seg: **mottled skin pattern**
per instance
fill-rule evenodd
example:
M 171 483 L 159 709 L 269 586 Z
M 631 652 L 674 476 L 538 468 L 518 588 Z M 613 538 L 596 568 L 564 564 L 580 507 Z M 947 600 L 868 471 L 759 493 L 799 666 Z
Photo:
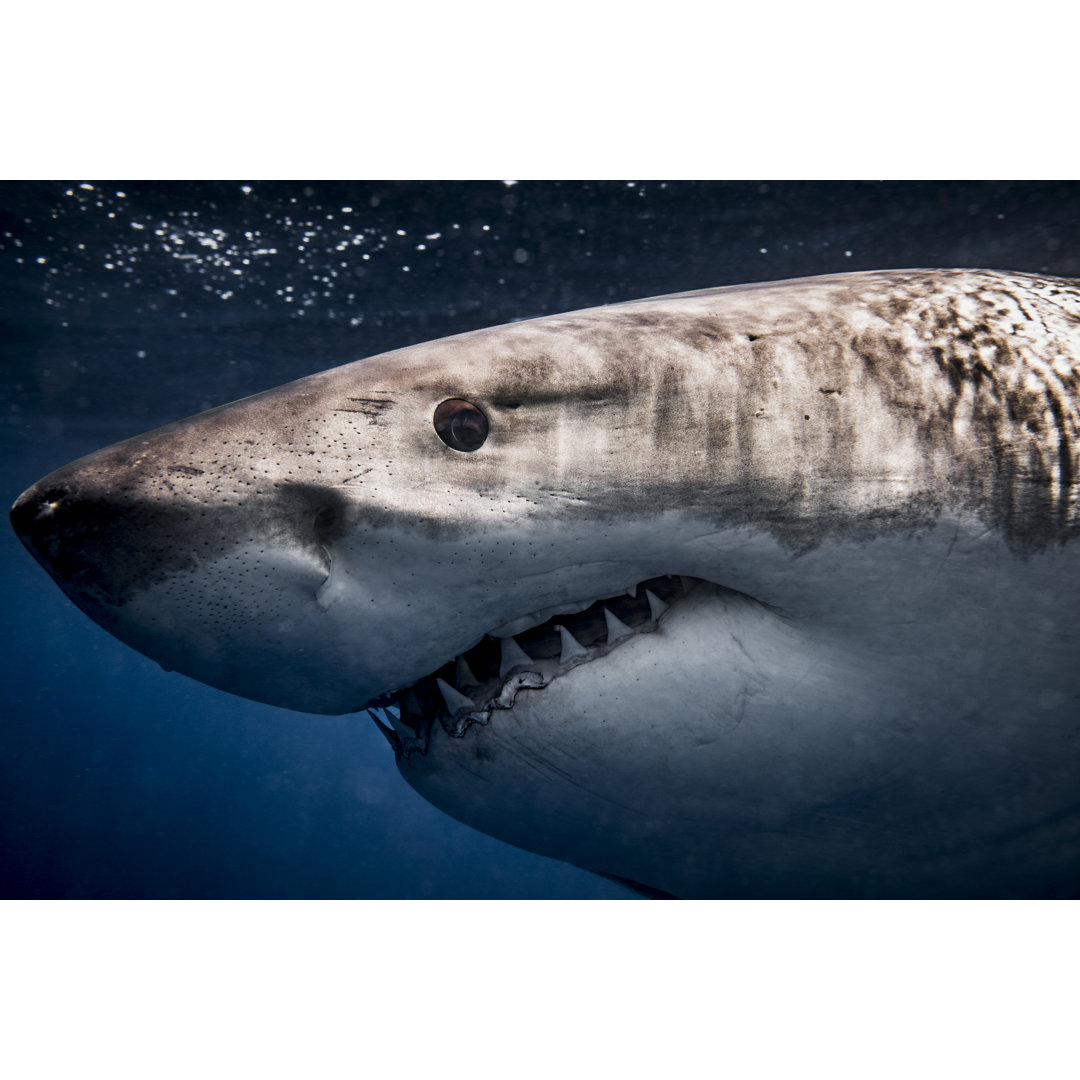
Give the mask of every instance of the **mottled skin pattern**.
M 1079 726 L 1073 614 L 1080 599 L 1076 550 L 1080 296 L 1075 281 L 982 271 L 894 271 L 709 290 L 534 320 L 412 347 L 317 375 L 103 450 L 54 473 L 24 495 L 12 513 L 17 531 L 72 599 L 110 631 L 169 667 L 246 697 L 308 711 L 346 712 L 427 676 L 498 628 L 525 615 L 613 595 L 655 575 L 688 574 L 725 587 L 674 607 L 657 630 L 532 692 L 456 739 L 436 723 L 427 746 L 400 758 L 407 780 L 451 814 L 511 842 L 676 896 L 820 896 L 1066 895 L 1080 887 Z M 432 431 L 431 412 L 445 398 L 466 398 L 486 413 L 491 434 L 475 454 L 448 449 Z

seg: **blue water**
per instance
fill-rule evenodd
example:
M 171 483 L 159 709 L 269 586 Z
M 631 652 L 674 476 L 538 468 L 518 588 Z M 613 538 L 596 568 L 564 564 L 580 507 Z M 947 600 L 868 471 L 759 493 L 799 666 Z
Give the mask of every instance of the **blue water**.
M 410 343 L 520 318 L 645 296 L 740 282 L 886 267 L 973 266 L 1080 276 L 1080 184 L 689 184 L 105 183 L 0 183 L 0 467 L 7 501 L 56 466 L 121 438 L 326 367 Z M 588 873 L 511 848 L 456 823 L 425 803 L 397 775 L 389 748 L 367 718 L 309 716 L 246 702 L 169 673 L 114 640 L 71 606 L 5 527 L 0 533 L 3 610 L 3 716 L 0 722 L 0 894 L 10 897 L 630 897 L 625 890 Z

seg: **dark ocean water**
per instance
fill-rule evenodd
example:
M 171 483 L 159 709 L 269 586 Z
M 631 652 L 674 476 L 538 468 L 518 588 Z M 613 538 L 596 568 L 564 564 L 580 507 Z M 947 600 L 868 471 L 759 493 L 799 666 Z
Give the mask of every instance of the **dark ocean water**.
M 121 438 L 324 368 L 423 340 L 547 313 L 696 288 L 865 269 L 924 266 L 1014 269 L 1080 277 L 1080 185 L 1072 183 L 733 183 L 144 183 L 78 182 L 0 184 L 0 465 L 7 502 L 52 468 Z M 3 582 L 3 714 L 0 723 L 0 894 L 9 897 L 522 897 L 625 898 L 631 894 L 586 872 L 514 849 L 459 825 L 420 799 L 397 775 L 389 748 L 367 718 L 309 716 L 246 702 L 169 673 L 116 641 L 74 609 L 7 529 L 0 530 L 0 572 Z

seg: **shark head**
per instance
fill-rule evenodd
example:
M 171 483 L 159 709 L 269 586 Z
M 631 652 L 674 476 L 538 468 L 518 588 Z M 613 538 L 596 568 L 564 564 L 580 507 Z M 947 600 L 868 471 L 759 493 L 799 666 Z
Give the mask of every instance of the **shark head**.
M 418 681 L 473 649 L 530 630 L 556 613 L 576 614 L 604 597 L 628 598 L 639 582 L 681 572 L 674 549 L 716 516 L 707 505 L 712 470 L 720 468 L 741 486 L 733 434 L 694 447 L 691 432 L 714 406 L 699 395 L 713 373 L 642 364 L 652 337 L 666 338 L 667 328 L 634 312 L 615 322 L 588 313 L 472 333 L 358 362 L 205 413 L 100 451 L 52 473 L 22 496 L 11 513 L 16 532 L 74 602 L 103 627 L 165 666 L 230 692 L 286 708 L 325 713 L 349 713 Z M 627 620 L 638 620 L 627 604 L 613 601 Z M 637 341 L 618 346 L 628 328 Z
M 1059 666 L 1062 645 L 1031 656 L 1032 635 L 1049 643 L 1074 592 L 1077 295 L 1067 283 L 985 273 L 916 271 L 858 275 L 682 294 L 481 330 L 352 363 L 130 439 L 59 469 L 22 494 L 11 513 L 17 534 L 70 598 L 102 627 L 166 667 L 234 694 L 304 712 L 343 713 L 372 708 L 410 782 L 449 813 L 518 844 L 676 896 L 797 891 L 811 864 L 824 867 L 810 893 L 858 878 L 871 894 L 916 881 L 931 892 L 974 871 L 962 860 L 915 873 L 911 844 L 881 857 L 867 833 L 843 855 L 843 828 L 813 818 L 818 808 L 861 798 L 870 829 L 925 828 L 932 796 L 924 764 L 934 758 L 938 781 L 988 749 L 985 731 L 958 743 L 958 716 L 1003 716 L 995 737 L 1012 746 L 1023 703 L 1041 694 L 1055 717 L 1076 706 L 1076 678 Z M 1045 804 L 1006 814 L 1007 827 L 1051 811 L 1064 786 L 1042 778 Z M 966 802 L 956 835 L 985 841 Z M 760 839 L 789 832 L 762 859 Z M 898 802 L 886 779 L 909 777 Z

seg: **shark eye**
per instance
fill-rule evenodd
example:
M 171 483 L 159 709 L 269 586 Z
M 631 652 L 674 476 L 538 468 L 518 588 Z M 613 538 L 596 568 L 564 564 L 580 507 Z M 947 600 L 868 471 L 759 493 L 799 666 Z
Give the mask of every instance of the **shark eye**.
M 462 399 L 451 399 L 441 403 L 435 410 L 433 420 L 435 431 L 446 445 L 458 451 L 469 452 L 477 450 L 486 440 L 489 428 L 486 416 L 478 407 Z

